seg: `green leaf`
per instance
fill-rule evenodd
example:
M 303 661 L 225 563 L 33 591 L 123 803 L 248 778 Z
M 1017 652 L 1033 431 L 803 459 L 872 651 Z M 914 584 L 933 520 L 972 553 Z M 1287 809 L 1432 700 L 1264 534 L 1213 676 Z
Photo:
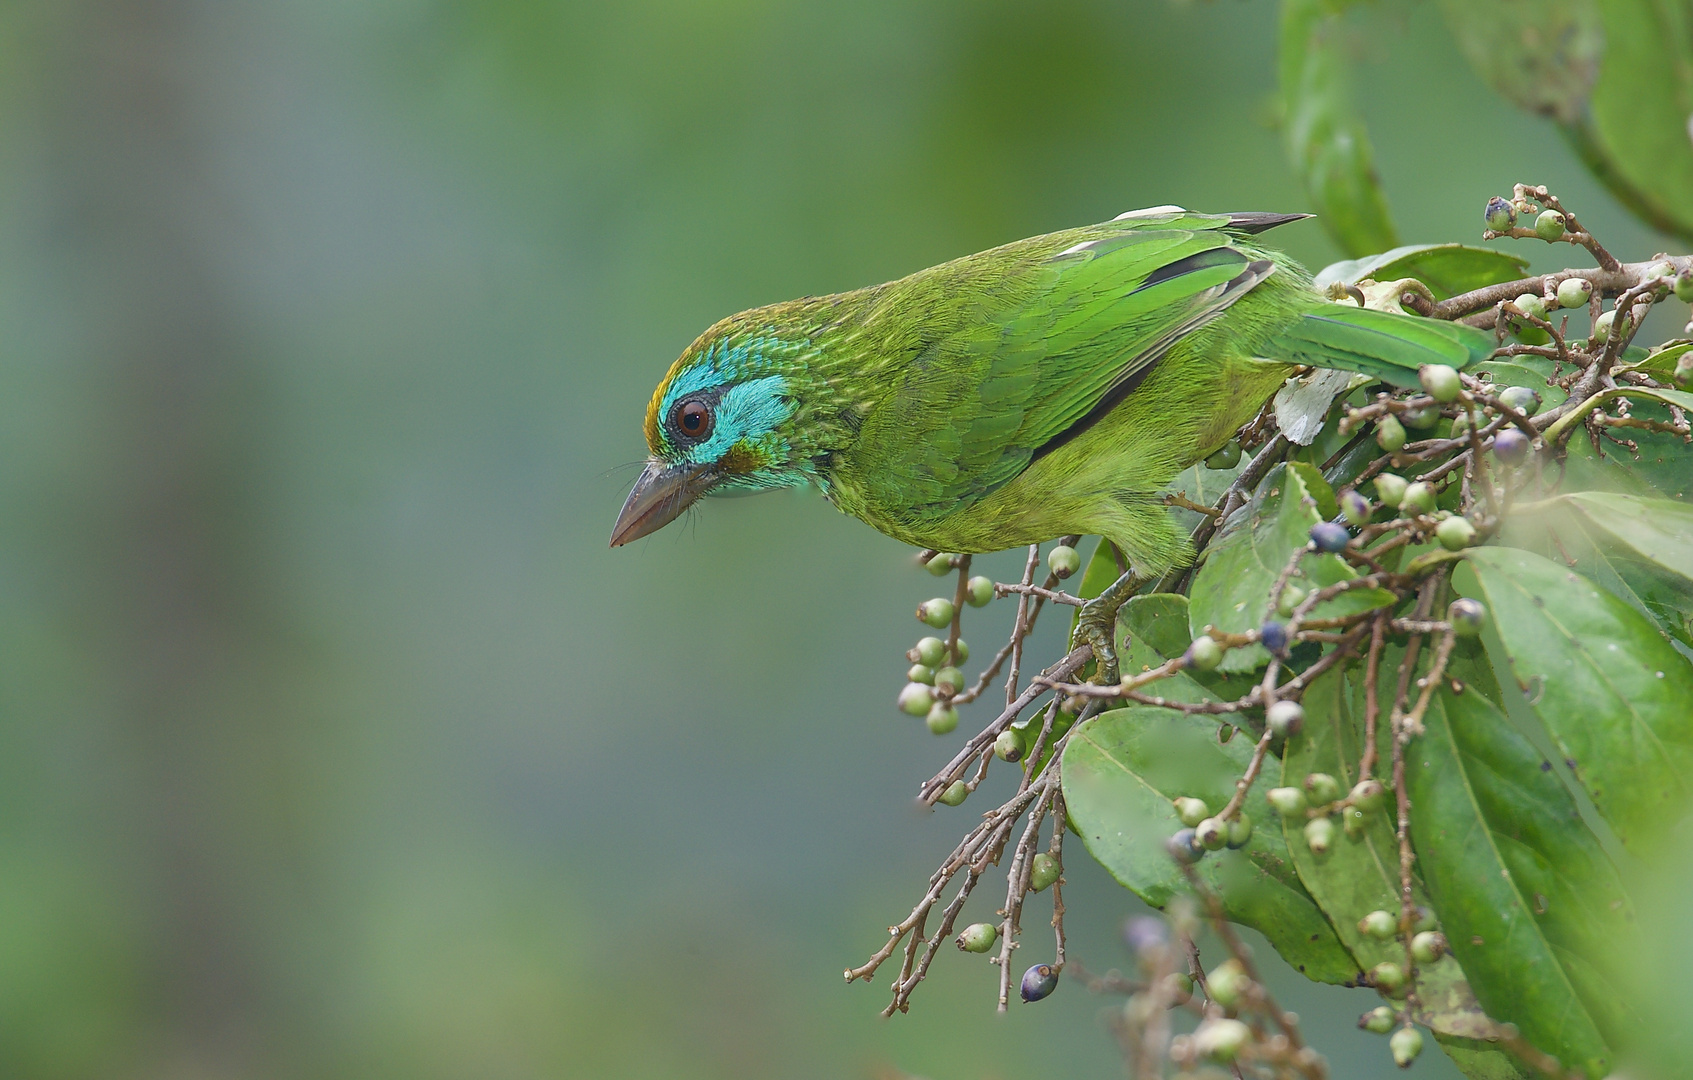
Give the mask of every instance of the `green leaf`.
M 1656 561 L 1616 535 L 1636 529 L 1624 519 L 1631 504 L 1663 505 L 1675 516 L 1693 513 L 1693 507 L 1667 500 L 1644 500 L 1633 496 L 1583 492 L 1518 506 L 1506 520 L 1502 535 L 1503 542 L 1567 564 L 1650 619 L 1663 632 L 1693 646 L 1693 582 Z M 1618 521 L 1596 521 L 1583 504 L 1595 501 L 1618 508 Z M 1638 543 L 1649 548 L 1659 546 L 1665 538 L 1650 531 Z M 1671 561 L 1680 561 L 1680 556 L 1670 553 Z
M 1673 434 L 1632 429 L 1621 429 L 1618 434 L 1635 442 L 1638 448 L 1637 454 L 1607 441 L 1598 450 L 1583 433 L 1570 440 L 1562 487 L 1566 491 L 1589 490 L 1623 491 L 1650 497 L 1693 500 L 1693 448 Z M 1630 414 L 1641 419 L 1670 419 L 1667 410 L 1647 400 L 1637 402 Z
M 1396 915 L 1401 906 L 1398 845 L 1390 797 L 1386 809 L 1373 812 L 1359 837 L 1342 836 L 1326 856 L 1314 856 L 1303 836 L 1304 819 L 1283 820 L 1284 839 L 1305 888 L 1329 918 L 1341 940 L 1364 969 L 1387 960 L 1404 963 L 1404 944 L 1399 940 L 1382 941 L 1360 932 L 1357 921 L 1371 911 L 1384 910 Z M 1288 742 L 1282 765 L 1281 785 L 1300 787 L 1308 773 L 1323 772 L 1335 776 L 1347 791 L 1357 782 L 1365 717 L 1362 668 L 1330 672 L 1315 681 L 1302 699 L 1307 714 L 1304 730 Z M 1439 1033 L 1477 1038 L 1485 1036 L 1491 1029 L 1456 960 L 1446 957 L 1419 970 L 1417 990 L 1421 1007 L 1415 1019 Z M 1391 755 L 1387 723 L 1393 689 L 1391 674 L 1403 653 L 1392 649 L 1384 674 L 1386 706 L 1380 711 L 1380 771 Z M 1412 883 L 1416 903 L 1428 904 L 1419 882 Z
M 1626 846 L 1646 854 L 1667 836 L 1693 789 L 1693 666 L 1641 614 L 1574 571 L 1522 549 L 1488 547 L 1473 550 L 1453 579 L 1458 590 L 1487 604 L 1501 655 L 1489 654 L 1496 672 L 1510 672 L 1597 808 Z
M 1666 499 L 1645 499 L 1628 495 L 1590 491 L 1570 494 L 1564 498 L 1582 512 L 1589 525 L 1607 535 L 1616 543 L 1631 550 L 1636 556 L 1693 583 L 1693 506 Z
M 1521 279 L 1526 275 L 1529 263 L 1526 259 L 1501 250 L 1454 243 L 1400 246 L 1378 254 L 1331 264 L 1316 275 L 1315 284 L 1320 291 L 1332 283 L 1356 284 L 1366 279 L 1384 282 L 1414 277 L 1428 287 L 1437 300 L 1491 285 Z
M 1111 544 L 1102 537 L 1098 541 L 1079 581 L 1073 586 L 1075 595 L 1085 599 L 1095 598 L 1120 577 L 1121 573 Z M 1041 578 L 1037 570 L 1037 583 Z M 1075 623 L 1072 616 L 1072 628 Z
M 1190 632 L 1195 637 L 1209 625 L 1227 632 L 1241 632 L 1259 627 L 1267 614 L 1269 591 L 1294 551 L 1308 545 L 1310 528 L 1322 519 L 1320 504 L 1333 504 L 1334 495 L 1314 468 L 1304 463 L 1278 465 L 1262 480 L 1250 501 L 1228 519 L 1212 543 L 1190 589 Z M 1393 595 L 1382 590 L 1360 588 L 1314 608 L 1312 618 L 1336 617 L 1393 603 Z M 1302 564 L 1307 582 L 1327 583 L 1356 577 L 1356 573 L 1336 555 L 1309 555 Z M 1259 645 L 1230 650 L 1220 669 L 1226 673 L 1251 671 L 1267 662 L 1269 654 Z
M 1470 1080 L 1537 1080 L 1540 1074 L 1519 1063 L 1512 1055 L 1484 1041 L 1454 1037 L 1435 1031 L 1435 1037 L 1442 1050 L 1459 1070 Z
M 1478 74 L 1501 95 L 1528 112 L 1549 116 L 1567 124 L 1579 120 L 1598 76 L 1605 40 L 1597 5 L 1591 0 L 1441 0 L 1440 9 L 1458 45 Z
M 1567 391 L 1550 383 L 1553 362 L 1527 356 L 1505 360 L 1489 360 L 1476 365 L 1474 369 L 1478 376 L 1485 375 L 1491 376 L 1491 382 L 1498 387 L 1524 386 L 1541 395 L 1541 412 L 1563 403 L 1568 397 Z
M 1627 954 L 1632 916 L 1619 876 L 1579 814 L 1569 794 L 1495 706 L 1473 690 L 1458 694 L 1442 685 L 1425 716 L 1426 732 L 1407 747 L 1407 778 L 1413 810 L 1412 834 L 1420 867 L 1447 938 L 1480 1003 L 1496 1021 L 1515 1023 L 1529 1042 L 1600 1077 L 1613 1057 L 1604 1037 L 1627 1025 L 1621 1013 L 1622 989 L 1603 972 L 1607 958 Z
M 1353 106 L 1343 32 L 1334 5 L 1326 0 L 1284 0 L 1281 13 L 1279 75 L 1284 113 L 1283 131 L 1289 158 L 1318 211 L 1321 222 L 1343 250 L 1354 255 L 1395 246 L 1397 238 L 1373 163 L 1373 153 L 1365 124 Z
M 1222 809 L 1247 764 L 1253 748 L 1245 738 L 1219 745 L 1214 721 L 1151 707 L 1138 706 L 1101 713 L 1073 731 L 1061 762 L 1063 790 L 1070 821 L 1092 855 L 1120 882 L 1152 906 L 1162 908 L 1175 895 L 1186 891 L 1186 881 L 1164 847 L 1166 839 L 1182 827 L 1171 801 L 1178 796 L 1202 797 L 1213 809 Z M 1198 865 L 1199 876 L 1218 894 L 1230 919 L 1262 932 L 1286 961 L 1318 982 L 1343 983 L 1356 978 L 1358 968 L 1300 882 L 1259 784 L 1244 803 L 1256 826 L 1247 847 L 1208 854 Z
M 1662 383 L 1673 385 L 1673 375 L 1676 364 L 1680 357 L 1693 348 L 1693 340 L 1683 339 L 1677 339 L 1663 343 L 1651 352 L 1632 361 L 1629 366 L 1634 369 L 1645 373 Z
M 1564 128 L 1588 167 L 1619 199 L 1655 228 L 1693 239 L 1693 145 L 1688 136 L 1688 118 L 1693 112 L 1693 13 L 1686 4 L 1667 0 L 1611 0 L 1597 5 L 1603 21 L 1604 57 L 1587 108 Z
M 1154 593 L 1133 597 L 1118 611 L 1118 633 L 1131 642 L 1121 658 L 1121 670 L 1126 675 L 1136 674 L 1183 654 L 1190 643 L 1189 602 L 1187 596 L 1171 593 Z M 1173 700 L 1194 702 L 1205 700 L 1234 700 L 1250 692 L 1257 680 L 1249 676 L 1187 670 L 1150 688 L 1146 691 Z M 1219 717 L 1219 721 L 1234 723 L 1237 717 Z

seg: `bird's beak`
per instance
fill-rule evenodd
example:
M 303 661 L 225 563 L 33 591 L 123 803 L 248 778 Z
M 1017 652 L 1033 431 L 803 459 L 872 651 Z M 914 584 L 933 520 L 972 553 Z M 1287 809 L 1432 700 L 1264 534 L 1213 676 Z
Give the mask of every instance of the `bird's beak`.
M 617 547 L 656 531 L 676 518 L 711 487 L 717 478 L 712 466 L 689 464 L 673 465 L 657 460 L 650 460 L 627 498 L 617 519 L 610 541 L 610 546 Z

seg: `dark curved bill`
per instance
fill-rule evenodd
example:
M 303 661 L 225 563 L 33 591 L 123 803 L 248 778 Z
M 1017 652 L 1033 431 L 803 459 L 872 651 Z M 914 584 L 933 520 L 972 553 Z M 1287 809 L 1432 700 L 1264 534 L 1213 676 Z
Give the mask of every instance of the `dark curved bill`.
M 610 546 L 617 547 L 656 531 L 676 518 L 711 487 L 716 478 L 709 465 L 674 465 L 654 460 L 649 461 L 619 513 L 610 541 Z

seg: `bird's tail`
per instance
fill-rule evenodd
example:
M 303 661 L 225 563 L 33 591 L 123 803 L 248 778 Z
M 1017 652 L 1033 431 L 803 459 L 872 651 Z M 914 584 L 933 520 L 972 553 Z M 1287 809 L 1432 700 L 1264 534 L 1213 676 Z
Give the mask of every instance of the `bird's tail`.
M 1319 309 L 1308 312 L 1273 337 L 1265 346 L 1266 358 L 1291 363 L 1360 372 L 1399 386 L 1418 386 L 1418 369 L 1427 364 L 1442 364 L 1461 369 L 1487 358 L 1497 348 L 1494 335 L 1466 325 L 1325 302 Z

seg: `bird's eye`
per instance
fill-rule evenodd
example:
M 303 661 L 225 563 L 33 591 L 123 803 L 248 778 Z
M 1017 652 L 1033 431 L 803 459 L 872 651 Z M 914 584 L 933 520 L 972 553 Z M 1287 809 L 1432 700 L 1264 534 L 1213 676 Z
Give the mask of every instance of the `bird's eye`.
M 709 436 L 713 425 L 712 412 L 706 404 L 697 400 L 685 402 L 678 406 L 674 415 L 675 428 L 688 440 L 701 440 Z

